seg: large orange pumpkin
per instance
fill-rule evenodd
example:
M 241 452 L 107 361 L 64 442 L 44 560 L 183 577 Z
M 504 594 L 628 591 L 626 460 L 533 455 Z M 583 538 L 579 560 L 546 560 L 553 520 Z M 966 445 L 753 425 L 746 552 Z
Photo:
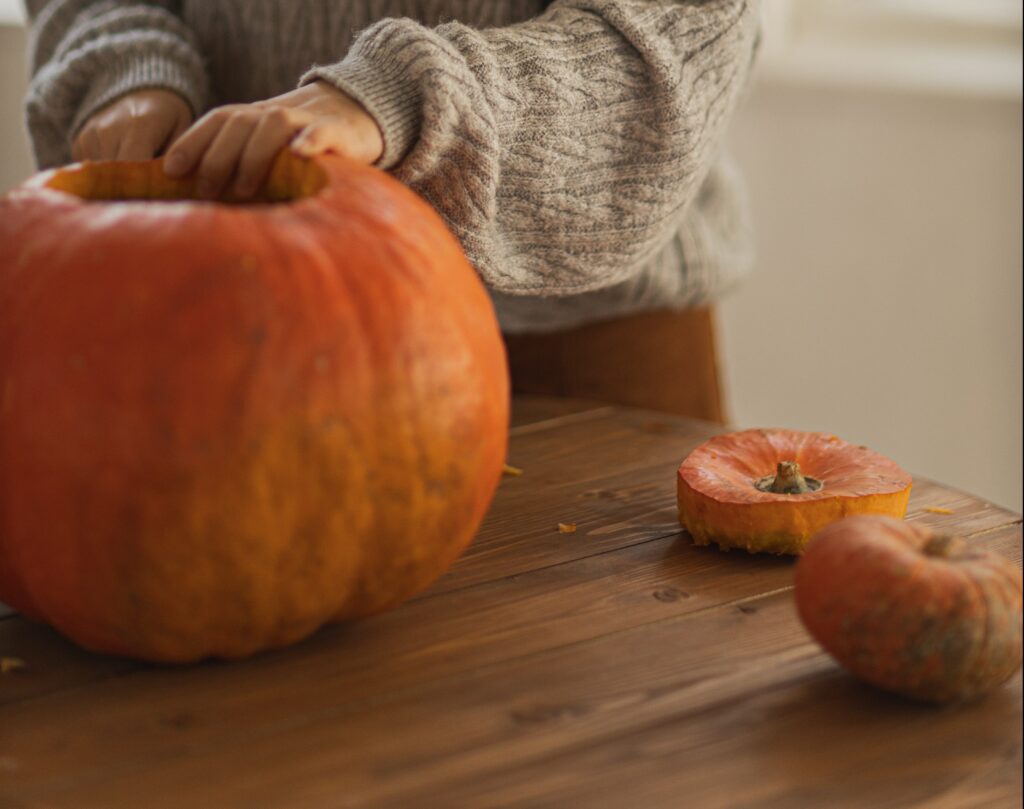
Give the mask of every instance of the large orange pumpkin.
M 469 543 L 495 492 L 506 450 L 509 390 L 502 340 L 488 295 L 453 237 L 430 206 L 385 173 L 332 157 L 309 162 L 284 154 L 276 163 L 258 204 L 195 203 L 191 181 L 169 181 L 155 162 L 86 164 L 40 175 L 0 201 L 0 600 L 54 627 L 90 649 L 160 661 L 234 658 L 301 639 L 323 624 L 391 609 L 435 580 Z
M 742 548 L 747 551 L 799 555 L 814 533 L 829 523 L 851 514 L 874 513 L 903 517 L 913 483 L 910 475 L 889 459 L 863 446 L 853 445 L 831 434 L 778 429 L 751 429 L 715 436 L 691 452 L 677 470 L 677 499 L 680 522 L 698 545 L 716 544 L 723 549 Z
M 863 514 L 832 523 L 813 537 L 795 569 L 795 597 L 800 617 L 812 636 L 853 674 L 879 687 L 921 700 L 941 703 L 977 699 L 1003 683 L 1020 668 L 1022 659 L 1022 570 L 1009 560 L 954 536 L 938 533 L 926 526 Z

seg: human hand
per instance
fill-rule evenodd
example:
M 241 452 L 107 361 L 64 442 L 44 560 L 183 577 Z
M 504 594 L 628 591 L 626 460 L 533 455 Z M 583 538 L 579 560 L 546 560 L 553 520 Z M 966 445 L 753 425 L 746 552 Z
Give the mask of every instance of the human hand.
M 92 160 L 143 160 L 155 157 L 189 127 L 193 118 L 190 106 L 182 97 L 173 91 L 161 89 L 147 89 L 130 93 L 115 100 L 92 115 L 76 137 L 72 147 L 72 156 L 75 161 Z
M 290 143 L 293 150 L 306 157 L 331 151 L 367 164 L 373 164 L 383 153 L 383 136 L 377 123 L 358 102 L 330 85 L 319 81 L 262 102 L 224 106 L 209 112 L 176 141 L 168 152 L 164 167 L 168 176 L 181 177 L 196 169 L 198 196 L 208 199 L 218 198 L 229 183 L 233 183 L 233 193 L 240 198 L 252 197 L 262 184 L 278 152 Z

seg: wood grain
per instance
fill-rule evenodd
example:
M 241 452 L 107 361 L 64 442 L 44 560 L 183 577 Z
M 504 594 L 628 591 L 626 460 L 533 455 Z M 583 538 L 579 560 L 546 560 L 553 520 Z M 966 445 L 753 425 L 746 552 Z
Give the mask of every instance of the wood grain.
M 518 398 L 513 400 L 510 419 L 510 425 L 514 435 L 525 426 L 550 421 L 554 419 L 595 410 L 605 409 L 609 406 L 604 403 L 572 398 L 565 398 L 553 396 L 533 396 L 525 398 Z
M 195 805 L 216 781 L 219 806 L 251 806 L 262 800 L 273 806 L 326 805 L 336 783 L 356 786 L 366 806 L 409 806 L 417 796 L 431 795 L 452 806 L 561 805 L 560 795 L 584 800 L 580 805 L 625 805 L 600 801 L 625 776 L 641 785 L 642 805 L 669 805 L 669 785 L 687 795 L 719 792 L 729 769 L 759 753 L 751 805 L 764 805 L 794 788 L 807 791 L 812 780 L 816 799 L 842 798 L 843 790 L 857 786 L 867 764 L 881 796 L 899 786 L 898 798 L 934 796 L 936 789 L 968 774 L 996 749 L 1015 750 L 1017 729 L 1007 720 L 1021 707 L 1016 683 L 982 704 L 950 712 L 917 706 L 874 692 L 842 675 L 799 629 L 788 594 L 777 593 L 504 663 L 476 668 L 460 677 L 456 689 L 446 680 L 347 705 L 324 704 L 319 711 L 246 737 L 240 744 L 189 745 L 188 755 L 161 755 L 123 768 L 118 778 L 100 783 L 79 780 L 67 805 L 95 806 L 126 805 L 155 790 L 150 806 Z M 660 771 L 674 773 L 671 785 L 642 783 Z M 900 743 L 881 749 L 877 740 L 895 732 Z M 941 765 L 939 780 L 927 777 L 929 760 Z M 787 765 L 782 777 L 766 778 L 780 765 Z M 700 767 L 682 766 L 695 755 Z M 884 766 L 895 748 L 896 765 Z M 282 761 L 280 750 L 296 752 Z M 734 753 L 722 759 L 723 746 Z
M 666 710 L 660 718 L 643 727 L 541 759 L 514 763 L 431 785 L 443 805 L 485 807 L 545 807 L 572 805 L 612 809 L 623 806 L 765 807 L 958 807 L 1019 805 L 1021 738 L 1012 727 L 1021 710 L 1019 678 L 979 705 L 944 711 L 912 704 L 870 689 L 819 660 L 809 659 L 777 673 L 783 675 L 766 683 L 754 677 L 736 699 L 713 702 L 704 710 Z M 399 807 L 409 791 L 378 805 Z
M 679 806 L 679 795 L 693 796 L 699 806 L 914 806 L 961 799 L 993 804 L 1020 796 L 1020 681 L 980 704 L 950 711 L 927 710 L 858 686 L 813 644 L 795 618 L 790 592 L 793 561 L 694 547 L 675 521 L 674 471 L 682 457 L 715 429 L 708 425 L 632 410 L 601 407 L 550 408 L 533 401 L 531 413 L 513 428 L 509 459 L 525 473 L 504 481 L 475 545 L 435 587 L 391 614 L 321 632 L 296 647 L 243 662 L 178 668 L 151 667 L 82 653 L 50 631 L 15 617 L 0 621 L 0 653 L 23 657 L 30 667 L 0 679 L 0 806 L 98 806 Z M 1021 558 L 1020 517 L 969 495 L 918 479 L 907 518 L 956 531 L 1017 561 Z M 577 522 L 577 534 L 558 534 L 556 522 Z

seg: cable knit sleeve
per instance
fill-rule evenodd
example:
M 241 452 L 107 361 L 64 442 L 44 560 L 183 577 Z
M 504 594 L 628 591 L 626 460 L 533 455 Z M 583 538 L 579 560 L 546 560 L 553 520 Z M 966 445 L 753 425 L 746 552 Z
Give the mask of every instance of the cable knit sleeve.
M 31 22 L 30 55 L 33 75 L 26 100 L 27 123 L 39 166 L 47 167 L 69 162 L 73 137 L 91 114 L 124 94 L 140 89 L 155 88 L 171 89 L 184 97 L 197 115 L 207 104 L 208 83 L 204 66 L 192 35 L 179 16 L 179 2 L 143 2 L 124 0 L 28 0 L 27 5 Z
M 627 281 L 671 239 L 713 163 L 724 126 L 748 74 L 758 30 L 754 0 L 556 0 L 540 17 L 514 26 L 477 30 L 454 21 L 431 29 L 408 19 L 386 19 L 362 31 L 341 63 L 313 68 L 301 81 L 325 80 L 359 100 L 380 123 L 386 142 L 381 164 L 428 199 L 446 218 L 486 282 L 494 291 L 517 295 L 576 295 Z

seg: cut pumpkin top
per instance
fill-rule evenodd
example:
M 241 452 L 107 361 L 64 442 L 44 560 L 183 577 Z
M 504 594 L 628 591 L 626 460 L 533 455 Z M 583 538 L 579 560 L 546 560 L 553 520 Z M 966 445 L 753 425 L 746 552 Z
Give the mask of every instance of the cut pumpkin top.
M 893 461 L 865 447 L 851 444 L 834 435 L 782 429 L 751 429 L 713 437 L 689 454 L 678 470 L 679 478 L 695 491 L 701 492 L 719 502 L 750 504 L 796 499 L 809 501 L 848 497 L 855 498 L 904 490 L 912 484 L 912 477 Z M 775 475 L 779 462 L 797 462 L 803 475 L 821 482 L 821 488 L 799 494 L 784 494 L 757 489 L 755 484 L 760 480 Z

